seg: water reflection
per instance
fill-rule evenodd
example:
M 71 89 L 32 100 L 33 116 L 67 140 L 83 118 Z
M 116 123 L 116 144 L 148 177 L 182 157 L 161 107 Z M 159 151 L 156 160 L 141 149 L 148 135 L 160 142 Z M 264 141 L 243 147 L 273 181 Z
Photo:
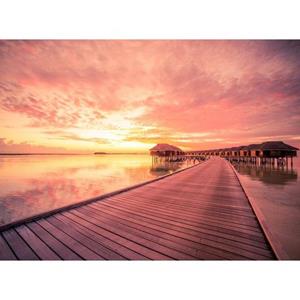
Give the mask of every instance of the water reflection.
M 152 165 L 150 155 L 110 155 L 96 156 L 92 155 L 88 156 L 36 156 L 0 156 L 0 225 L 8 223 L 73 203 L 74 203 L 106 193 L 144 181 L 173 172 L 185 166 L 185 163 L 169 163 L 162 166 Z
M 169 174 L 180 169 L 185 165 L 188 163 L 186 162 L 177 162 L 159 161 L 152 161 L 152 166 L 150 169 L 150 173 L 153 175 L 157 176 L 161 176 Z
M 261 165 L 261 166 L 253 164 L 238 163 L 234 163 L 236 170 L 242 175 L 246 175 L 250 177 L 254 180 L 258 180 L 263 182 L 267 184 L 281 185 L 285 185 L 291 182 L 296 182 L 298 177 L 296 169 L 271 165 Z

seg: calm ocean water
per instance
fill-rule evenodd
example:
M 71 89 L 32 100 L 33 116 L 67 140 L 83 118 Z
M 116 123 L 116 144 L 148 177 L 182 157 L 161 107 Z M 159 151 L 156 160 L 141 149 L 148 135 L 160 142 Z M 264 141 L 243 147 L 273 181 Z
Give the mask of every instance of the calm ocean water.
M 294 161 L 293 169 L 290 166 L 282 168 L 277 168 L 269 166 L 261 166 L 239 165 L 235 166 L 241 177 L 242 182 L 250 196 L 254 198 L 263 214 L 272 233 L 280 242 L 285 251 L 291 259 L 300 259 L 300 181 L 299 177 L 300 173 L 300 159 L 298 156 Z
M 41 155 L 19 156 L 0 156 L 0 225 L 6 224 L 21 219 L 93 197 L 148 180 L 167 174 L 186 166 L 186 163 L 173 163 L 152 165 L 152 158 L 148 155 Z

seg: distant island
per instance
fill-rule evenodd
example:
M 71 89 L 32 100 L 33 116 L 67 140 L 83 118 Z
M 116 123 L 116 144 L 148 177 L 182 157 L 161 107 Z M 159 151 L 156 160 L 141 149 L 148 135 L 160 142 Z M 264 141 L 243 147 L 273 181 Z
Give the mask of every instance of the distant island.
M 93 154 L 98 155 L 102 155 L 107 154 L 109 153 L 103 152 L 96 152 Z

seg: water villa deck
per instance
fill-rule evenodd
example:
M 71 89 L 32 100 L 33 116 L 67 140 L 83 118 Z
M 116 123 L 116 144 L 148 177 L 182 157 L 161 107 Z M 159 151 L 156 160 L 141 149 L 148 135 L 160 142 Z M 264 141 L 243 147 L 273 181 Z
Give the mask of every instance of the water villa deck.
M 3 227 L 0 233 L 0 259 L 9 260 L 82 260 L 225 260 L 266 260 L 280 258 L 271 247 L 232 166 L 226 160 L 219 158 L 214 158 L 205 162 L 174 174 L 131 189 L 112 194 L 108 197 L 91 200 L 83 204 L 63 209 L 54 213 L 36 217 L 8 228 Z

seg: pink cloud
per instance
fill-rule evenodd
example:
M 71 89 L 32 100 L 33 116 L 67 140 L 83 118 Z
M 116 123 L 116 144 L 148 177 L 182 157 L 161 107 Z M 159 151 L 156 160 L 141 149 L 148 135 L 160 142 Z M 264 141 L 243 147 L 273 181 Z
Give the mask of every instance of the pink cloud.
M 300 43 L 296 41 L 0 41 L 0 110 L 28 117 L 28 126 L 39 128 L 43 131 L 58 128 L 64 130 L 71 128 L 109 129 L 108 121 L 112 113 L 121 114 L 139 107 L 144 107 L 143 113 L 137 116 L 125 117 L 132 122 L 132 130 L 123 141 L 161 141 L 166 139 L 192 147 L 198 147 L 265 137 L 280 136 L 291 139 L 299 136 L 300 106 Z M 132 132 L 141 128 L 155 127 L 157 135 L 152 136 Z M 200 138 L 189 137 L 191 133 L 210 132 L 210 141 Z M 75 140 L 84 138 L 64 133 L 56 136 Z M 181 139 L 177 138 L 175 133 L 180 133 Z M 123 127 L 116 121 L 115 126 Z

